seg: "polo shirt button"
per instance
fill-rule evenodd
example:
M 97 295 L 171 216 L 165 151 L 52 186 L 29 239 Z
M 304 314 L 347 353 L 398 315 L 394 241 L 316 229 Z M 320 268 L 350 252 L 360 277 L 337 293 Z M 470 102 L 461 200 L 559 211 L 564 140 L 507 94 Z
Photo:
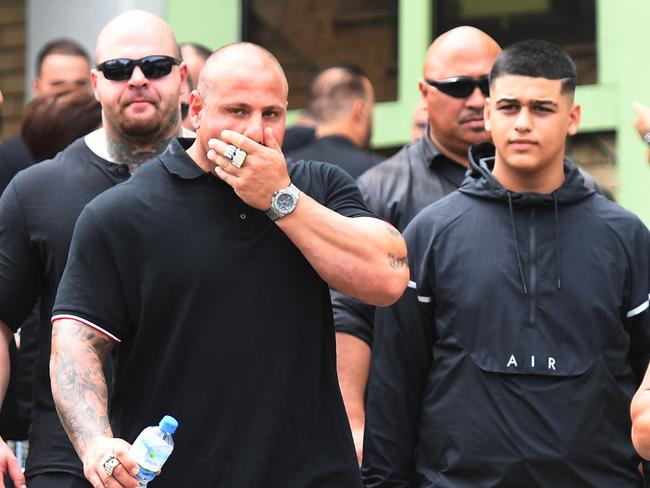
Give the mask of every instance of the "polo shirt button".
M 244 220 L 248 217 L 247 216 L 246 214 L 242 212 L 239 216 L 241 220 Z

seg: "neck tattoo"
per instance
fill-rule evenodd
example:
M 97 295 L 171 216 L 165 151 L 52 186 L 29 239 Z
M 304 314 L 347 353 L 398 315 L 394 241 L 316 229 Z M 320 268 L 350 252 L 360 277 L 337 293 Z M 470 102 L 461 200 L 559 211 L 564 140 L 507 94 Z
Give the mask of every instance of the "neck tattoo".
M 137 147 L 132 144 L 108 137 L 108 152 L 110 160 L 118 164 L 126 164 L 129 168 L 131 174 L 134 174 L 143 163 L 157 156 L 163 152 L 173 137 Z

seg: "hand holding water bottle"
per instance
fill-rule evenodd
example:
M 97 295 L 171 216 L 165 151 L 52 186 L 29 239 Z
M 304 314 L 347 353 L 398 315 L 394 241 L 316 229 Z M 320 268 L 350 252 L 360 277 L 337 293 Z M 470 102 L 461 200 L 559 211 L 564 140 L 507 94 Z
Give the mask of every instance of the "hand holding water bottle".
M 141 468 L 135 477 L 141 487 L 145 487 L 160 471 L 165 462 L 171 454 L 174 447 L 173 436 L 179 424 L 172 416 L 165 415 L 158 425 L 145 428 L 134 442 L 129 452 Z
M 158 475 L 163 465 L 173 450 L 173 442 L 172 435 L 179 424 L 173 417 L 165 416 L 158 425 L 145 428 L 131 446 L 122 439 L 112 438 L 106 438 L 94 443 L 88 455 L 94 459 L 101 459 L 97 462 L 93 462 L 88 459 L 83 466 L 93 466 L 92 470 L 85 470 L 86 477 L 92 483 L 94 488 L 130 488 L 145 487 L 154 478 Z M 108 452 L 114 453 L 100 458 L 92 453 Z
M 139 470 L 139 466 L 130 454 L 130 445 L 122 439 L 105 436 L 94 438 L 92 442 L 88 445 L 83 457 L 84 471 L 85 476 L 94 488 L 138 488 L 139 484 L 134 477 Z

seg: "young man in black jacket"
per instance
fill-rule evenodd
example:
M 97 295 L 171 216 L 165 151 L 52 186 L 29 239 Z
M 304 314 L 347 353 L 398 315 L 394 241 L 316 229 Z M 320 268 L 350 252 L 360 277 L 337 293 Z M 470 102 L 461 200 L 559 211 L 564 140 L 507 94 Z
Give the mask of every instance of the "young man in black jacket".
M 363 475 L 366 487 L 555 486 L 644 486 L 630 437 L 629 404 L 644 372 L 650 352 L 650 317 L 648 306 L 650 237 L 647 229 L 635 216 L 586 187 L 575 166 L 564 157 L 566 136 L 577 133 L 581 108 L 573 100 L 576 81 L 575 66 L 567 54 L 545 41 L 524 41 L 502 51 L 490 73 L 490 98 L 486 101 L 485 120 L 496 147 L 496 156 L 470 160 L 470 174 L 459 190 L 422 211 L 406 229 L 412 281 L 402 299 L 391 308 L 378 310 L 367 406 Z

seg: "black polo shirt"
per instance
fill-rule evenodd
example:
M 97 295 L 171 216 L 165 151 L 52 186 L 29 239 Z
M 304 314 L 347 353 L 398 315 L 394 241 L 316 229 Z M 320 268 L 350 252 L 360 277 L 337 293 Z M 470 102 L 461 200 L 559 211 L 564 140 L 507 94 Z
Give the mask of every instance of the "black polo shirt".
M 243 203 L 226 183 L 200 170 L 178 141 L 174 141 L 163 155 L 142 166 L 132 180 L 101 195 L 84 209 L 75 230 L 69 260 L 57 297 L 53 318 L 72 316 L 120 341 L 116 351 L 116 374 L 110 415 L 115 434 L 132 442 L 143 427 L 157 423 L 165 413 L 179 419 L 175 450 L 157 482 L 157 487 L 361 487 L 361 481 L 336 376 L 333 323 L 328 287 L 290 240 L 264 213 Z M 348 217 L 371 216 L 352 178 L 335 166 L 313 162 L 289 163 L 289 173 L 295 185 L 320 203 Z
M 34 371 L 34 401 L 30 434 L 30 446 L 26 474 L 30 476 L 46 472 L 68 472 L 83 477 L 82 465 L 60 423 L 52 398 L 49 373 L 51 331 L 50 322 L 51 312 L 58 285 L 64 269 L 75 223 L 83 207 L 98 194 L 129 177 L 128 166 L 111 163 L 97 156 L 90 150 L 82 139 L 78 139 L 53 159 L 29 167 L 15 176 L 4 191 L 0 200 L 0 319 L 14 329 L 18 328 L 32 310 L 37 299 L 41 296 L 40 319 L 39 352 Z

